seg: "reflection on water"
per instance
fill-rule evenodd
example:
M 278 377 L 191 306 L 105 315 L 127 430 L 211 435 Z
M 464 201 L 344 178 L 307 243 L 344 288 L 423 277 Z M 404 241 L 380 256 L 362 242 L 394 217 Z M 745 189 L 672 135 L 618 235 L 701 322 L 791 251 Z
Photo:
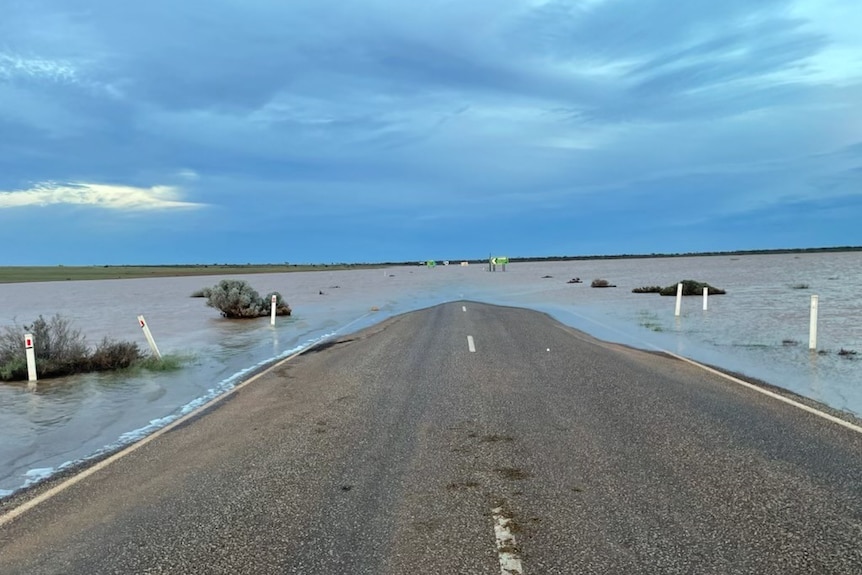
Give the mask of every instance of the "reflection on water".
M 181 371 L 91 374 L 41 382 L 34 393 L 24 384 L 0 384 L 0 495 L 13 490 L 60 467 L 147 433 L 238 383 L 250 369 L 337 332 L 355 331 L 396 314 L 448 301 L 464 299 L 534 308 L 601 338 L 646 348 L 654 346 L 759 378 L 857 414 L 862 414 L 861 358 L 837 356 L 841 348 L 862 352 L 862 301 L 855 293 L 862 280 L 862 253 L 608 260 L 511 264 L 506 272 L 488 272 L 481 266 L 396 267 L 385 270 L 330 271 L 242 276 L 261 293 L 280 290 L 295 311 L 291 318 L 278 318 L 274 328 L 268 319 L 225 321 L 201 299 L 189 297 L 194 290 L 215 284 L 221 277 L 170 278 L 0 285 L 0 327 L 58 313 L 70 319 L 93 343 L 105 336 L 146 344 L 135 316 L 144 314 L 161 350 L 193 357 Z M 683 279 L 697 279 L 728 290 L 728 295 L 709 297 L 709 311 L 702 310 L 700 297 L 685 298 L 681 317 L 674 317 L 674 297 L 630 293 L 634 287 L 672 284 Z M 819 342 L 825 356 L 807 350 L 810 294 L 820 295 Z M 592 289 L 589 283 L 596 278 L 607 279 L 618 288 Z M 565 283 L 574 276 L 585 280 L 580 284 Z

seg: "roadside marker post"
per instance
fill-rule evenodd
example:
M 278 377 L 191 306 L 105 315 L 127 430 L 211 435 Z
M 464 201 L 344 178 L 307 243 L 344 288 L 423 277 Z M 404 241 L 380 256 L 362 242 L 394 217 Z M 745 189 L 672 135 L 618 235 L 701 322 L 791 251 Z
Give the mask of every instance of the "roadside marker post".
M 683 284 L 678 282 L 677 289 L 675 311 L 675 317 L 679 317 L 681 313 L 681 307 L 683 291 Z
M 277 297 L 274 293 L 271 297 L 271 320 L 270 322 L 271 326 L 275 326 L 276 312 L 276 307 Z
M 37 374 L 35 358 L 34 344 L 33 335 L 28 333 L 24 335 L 25 349 L 28 374 L 28 382 L 37 382 Z
M 143 315 L 138 315 L 138 321 L 141 327 L 148 342 L 150 348 L 153 354 L 157 359 L 161 360 L 161 355 L 155 341 L 147 324 L 145 320 Z
M 703 311 L 707 311 L 708 309 L 708 287 L 704 287 L 703 290 Z
M 817 346 L 817 323 L 818 319 L 819 295 L 812 295 L 810 303 L 810 318 L 809 341 L 809 350 L 816 350 Z

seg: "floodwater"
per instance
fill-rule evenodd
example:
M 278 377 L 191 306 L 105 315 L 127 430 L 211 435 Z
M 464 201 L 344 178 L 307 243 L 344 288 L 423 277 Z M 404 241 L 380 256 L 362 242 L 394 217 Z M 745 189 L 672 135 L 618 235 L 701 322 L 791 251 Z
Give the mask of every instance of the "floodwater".
M 144 314 L 162 353 L 184 355 L 184 368 L 173 372 L 89 374 L 42 382 L 31 392 L 25 383 L 0 385 L 0 498 L 84 459 L 93 457 L 148 434 L 239 383 L 253 369 L 333 335 L 353 332 L 398 314 L 454 300 L 469 300 L 524 307 L 546 312 L 562 322 L 604 339 L 648 349 L 659 348 L 758 378 L 862 417 L 862 302 L 857 291 L 862 282 L 862 252 L 839 253 L 632 259 L 509 264 L 507 271 L 488 272 L 487 266 L 397 267 L 373 270 L 329 271 L 241 276 L 262 294 L 277 289 L 291 305 L 295 314 L 270 326 L 269 319 L 228 321 L 191 292 L 217 283 L 223 276 L 13 284 L 0 284 L 0 327 L 30 323 L 39 315 L 63 314 L 95 344 L 105 336 L 147 344 L 135 317 Z M 632 288 L 649 285 L 671 285 L 684 278 L 705 281 L 729 293 L 710 297 L 708 311 L 703 311 L 701 297 L 684 297 L 681 317 L 674 317 L 675 298 L 631 293 Z M 819 294 L 818 353 L 808 352 L 810 295 Z M 619 287 L 599 289 L 589 287 L 593 279 L 604 278 Z M 858 356 L 837 353 L 842 350 L 859 351 Z M 584 283 L 566 283 L 578 276 Z

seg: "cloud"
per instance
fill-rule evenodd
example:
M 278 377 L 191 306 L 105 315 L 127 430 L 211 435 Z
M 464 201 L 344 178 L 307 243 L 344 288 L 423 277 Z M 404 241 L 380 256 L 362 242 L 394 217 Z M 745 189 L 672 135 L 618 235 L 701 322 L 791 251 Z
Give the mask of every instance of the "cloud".
M 4 79 L 9 80 L 17 77 L 42 78 L 62 82 L 76 82 L 78 76 L 76 68 L 70 62 L 38 58 L 27 58 L 17 55 L 5 53 L 0 53 L 0 80 Z
M 155 186 L 147 188 L 120 185 L 85 183 L 66 183 L 44 182 L 26 190 L 0 191 L 0 209 L 34 206 L 46 206 L 59 204 L 93 206 L 110 210 L 139 211 L 198 208 L 205 205 L 180 200 L 181 188 L 169 186 Z
M 827 201 L 852 189 L 860 164 L 852 146 L 862 140 L 862 115 L 855 113 L 862 98 L 862 37 L 857 32 L 862 3 L 845 0 L 511 0 L 430 0 L 420 5 L 390 0 L 243 0 L 211 0 L 205 10 L 177 10 L 175 0 L 124 3 L 113 0 L 13 0 L 0 21 L 0 191 L 0 207 L 54 205 L 50 210 L 1 210 L 0 234 L 28 218 L 48 219 L 68 212 L 70 204 L 116 210 L 168 210 L 206 205 L 213 209 L 136 219 L 140 225 L 173 225 L 173 219 L 199 218 L 201 230 L 250 229 L 279 236 L 293 232 L 292 245 L 309 245 L 296 230 L 319 237 L 357 234 L 352 226 L 400 231 L 392 245 L 409 245 L 419 216 L 488 231 L 497 217 L 544 235 L 549 212 L 581 223 L 634 219 L 655 222 L 656 230 L 691 221 L 690 212 L 672 209 L 681 197 L 709 197 L 702 218 L 739 218 L 793 201 Z M 101 210 L 87 209 L 80 219 L 92 230 Z M 162 183 L 152 188 L 98 184 L 92 182 Z M 198 230 L 190 241 L 208 243 Z

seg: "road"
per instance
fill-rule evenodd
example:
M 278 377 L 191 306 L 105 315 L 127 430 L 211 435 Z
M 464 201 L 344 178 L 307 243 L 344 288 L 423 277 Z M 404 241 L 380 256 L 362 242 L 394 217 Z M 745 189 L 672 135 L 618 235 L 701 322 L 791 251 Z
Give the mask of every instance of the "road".
M 456 301 L 401 316 L 302 355 L 271 370 L 204 413 L 163 434 L 0 527 L 0 573 L 5 575 L 134 573 L 271 574 L 477 574 L 862 573 L 862 435 L 673 358 L 601 342 L 533 311 Z

